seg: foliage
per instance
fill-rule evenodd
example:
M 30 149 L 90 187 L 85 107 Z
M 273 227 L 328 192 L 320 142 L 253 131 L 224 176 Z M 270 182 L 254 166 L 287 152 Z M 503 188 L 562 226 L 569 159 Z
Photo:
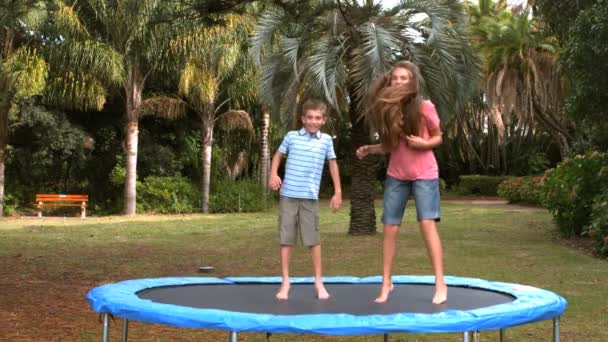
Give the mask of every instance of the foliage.
M 608 188 L 604 188 L 601 194 L 595 197 L 593 201 L 591 215 L 590 224 L 585 227 L 585 231 L 593 238 L 597 241 L 597 250 L 601 256 L 608 256 Z
M 254 178 L 244 178 L 235 181 L 229 179 L 219 180 L 215 180 L 211 188 L 211 192 L 209 202 L 209 207 L 211 212 L 219 213 L 232 212 L 250 212 L 259 211 L 263 209 L 262 192 L 261 188 Z
M 593 204 L 595 197 L 608 189 L 608 153 L 589 152 L 584 155 L 578 155 L 573 158 L 566 159 L 555 168 L 546 172 L 543 188 L 543 204 L 553 215 L 563 236 L 581 235 L 590 222 Z
M 163 214 L 172 213 L 176 213 L 180 214 L 187 213 L 191 213 L 197 210 L 198 206 L 199 195 L 198 188 L 190 181 L 181 177 L 161 177 L 151 176 L 145 178 L 142 183 L 138 183 L 138 211 Z
M 452 192 L 463 195 L 469 195 L 473 194 L 485 196 L 496 196 L 498 185 L 507 178 L 504 176 L 496 176 L 474 175 L 460 175 L 458 184 L 452 188 Z
M 542 200 L 542 177 L 538 176 L 528 176 L 526 177 L 522 177 L 508 178 L 504 180 L 498 185 L 497 192 L 498 196 L 505 198 L 511 203 L 541 204 Z
M 10 128 L 11 147 L 8 151 L 6 177 L 11 180 L 6 185 L 6 193 L 12 196 L 19 206 L 31 206 L 35 194 L 44 192 L 55 193 L 69 193 L 86 191 L 87 185 L 85 167 L 90 158 L 90 147 L 87 143 L 90 139 L 82 129 L 69 121 L 64 113 L 57 111 L 51 111 L 39 106 L 26 102 L 17 107 L 15 112 L 11 116 L 15 118 Z
M 566 110 L 578 123 L 579 128 L 583 129 L 590 140 L 596 147 L 603 151 L 608 150 L 608 137 L 605 133 L 608 129 L 608 123 L 605 119 L 608 115 L 608 93 L 604 90 L 608 88 L 608 48 L 606 44 L 608 40 L 608 1 L 602 0 L 581 0 L 577 1 L 561 0 L 537 0 L 537 12 L 547 25 L 547 29 L 558 36 L 561 48 L 561 52 L 559 60 L 564 74 L 567 78 L 569 91 L 566 98 Z

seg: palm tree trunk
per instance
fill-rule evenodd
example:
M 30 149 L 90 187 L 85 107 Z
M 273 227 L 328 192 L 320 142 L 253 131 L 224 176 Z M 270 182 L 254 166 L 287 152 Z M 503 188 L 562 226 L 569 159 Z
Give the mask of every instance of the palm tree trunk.
M 262 109 L 261 136 L 261 148 L 260 181 L 262 190 L 263 198 L 263 205 L 265 209 L 268 203 L 268 199 L 269 187 L 268 188 L 270 166 L 270 162 L 269 141 L 268 141 L 270 117 L 269 112 L 265 106 Z
M 377 164 L 377 157 L 372 155 L 360 160 L 355 155 L 356 149 L 360 146 L 369 143 L 369 134 L 362 119 L 358 120 L 357 104 L 353 101 L 350 106 L 350 114 L 352 127 L 351 132 L 353 149 L 351 154 L 352 160 L 351 185 L 351 201 L 349 234 L 353 235 L 376 234 L 376 218 L 374 205 L 375 189 L 375 180 Z
M 0 96 L 0 218 L 2 218 L 4 214 L 4 175 L 5 171 L 6 149 L 8 142 L 8 116 L 10 109 L 10 101 L 8 96 Z
M 138 123 L 139 113 L 142 102 L 142 96 L 144 80 L 137 68 L 133 68 L 130 73 L 127 84 L 125 88 L 126 105 L 125 112 L 125 135 L 126 175 L 124 193 L 124 211 L 125 215 L 136 215 L 136 189 L 137 167 L 138 141 Z
M 201 134 L 201 149 L 202 147 L 201 156 L 202 164 L 201 173 L 201 211 L 208 214 L 209 210 L 210 178 L 211 168 L 212 145 L 213 139 L 214 115 L 215 107 L 213 103 L 205 105 L 201 114 L 200 128 Z

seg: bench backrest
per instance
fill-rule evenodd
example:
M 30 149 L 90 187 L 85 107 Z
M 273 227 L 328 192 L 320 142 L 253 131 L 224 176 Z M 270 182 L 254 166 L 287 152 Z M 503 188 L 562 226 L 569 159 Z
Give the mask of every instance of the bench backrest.
M 88 202 L 88 195 L 84 195 L 56 194 L 36 194 L 36 202 L 58 201 L 75 202 Z

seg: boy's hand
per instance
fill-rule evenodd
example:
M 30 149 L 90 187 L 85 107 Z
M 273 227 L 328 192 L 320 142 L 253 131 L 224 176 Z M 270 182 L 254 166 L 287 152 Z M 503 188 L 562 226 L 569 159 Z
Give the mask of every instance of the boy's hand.
M 334 194 L 331 199 L 330 202 L 330 208 L 334 210 L 334 211 L 340 208 L 341 206 L 342 200 L 341 195 L 337 194 Z
M 361 159 L 368 155 L 369 151 L 369 145 L 363 145 L 356 149 L 356 156 L 360 159 Z
M 279 189 L 282 183 L 282 182 L 281 178 L 277 175 L 271 175 L 269 182 L 269 185 L 271 189 L 275 191 Z

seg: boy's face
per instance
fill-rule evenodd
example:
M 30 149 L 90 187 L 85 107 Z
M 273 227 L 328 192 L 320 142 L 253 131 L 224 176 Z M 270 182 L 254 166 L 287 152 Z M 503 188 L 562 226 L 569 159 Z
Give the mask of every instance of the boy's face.
M 326 119 L 323 112 L 319 110 L 309 109 L 301 116 L 302 120 L 303 126 L 309 134 L 316 134 L 325 123 Z

